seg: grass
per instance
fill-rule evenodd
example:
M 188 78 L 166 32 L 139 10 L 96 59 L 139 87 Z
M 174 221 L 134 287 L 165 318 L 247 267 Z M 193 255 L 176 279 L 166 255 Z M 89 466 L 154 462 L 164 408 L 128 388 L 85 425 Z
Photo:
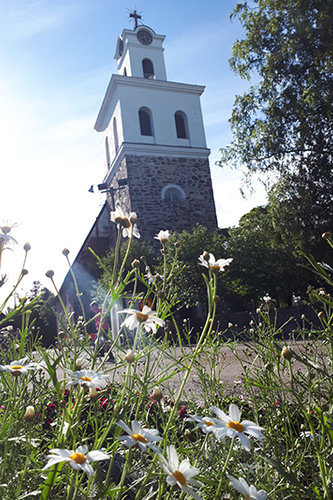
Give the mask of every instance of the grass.
M 333 400 L 332 353 L 332 298 L 319 290 L 316 297 L 322 304 L 321 328 L 311 332 L 302 325 L 286 343 L 263 310 L 259 311 L 260 321 L 241 333 L 241 340 L 227 338 L 215 326 L 216 280 L 224 275 L 206 265 L 204 278 L 207 286 L 207 320 L 201 331 L 196 336 L 187 321 L 178 326 L 173 314 L 177 298 L 172 289 L 172 273 L 165 269 L 162 295 L 153 282 L 149 285 L 137 266 L 125 276 L 118 271 L 124 269 L 124 261 L 114 266 L 110 273 L 110 287 L 103 305 L 103 316 L 107 316 L 116 302 L 125 297 L 130 304 L 136 323 L 134 345 L 129 345 L 128 313 L 121 316 L 125 324 L 109 347 L 116 355 L 116 362 L 111 365 L 98 355 L 97 348 L 91 347 L 87 330 L 88 320 L 80 317 L 75 323 L 65 309 L 62 319 L 63 333 L 61 343 L 45 350 L 37 339 L 31 341 L 33 325 L 28 321 L 32 305 L 23 301 L 2 320 L 1 362 L 0 431 L 1 466 L 0 471 L 0 497 L 4 499 L 40 498 L 44 499 L 176 499 L 195 498 L 210 499 L 238 498 L 246 493 L 244 484 L 253 485 L 249 498 L 281 499 L 332 499 Z M 224 366 L 222 348 L 230 349 L 241 365 L 237 391 L 231 391 L 220 382 Z M 167 333 L 161 336 L 154 333 L 154 315 L 164 321 L 169 318 L 175 331 L 178 348 L 176 352 Z M 79 446 L 87 446 L 89 451 L 100 450 L 107 455 L 101 460 L 90 462 L 94 473 L 90 475 L 79 467 L 89 462 L 89 453 L 75 454 Z M 70 450 L 71 458 L 45 469 L 50 457 L 60 450 Z M 120 421 L 131 427 L 133 420 L 140 423 L 139 431 L 129 431 L 134 446 L 118 437 L 126 435 Z M 137 304 L 149 297 L 152 312 L 149 321 Z M 22 316 L 22 327 L 16 332 L 5 326 L 16 315 Z M 90 386 L 91 372 L 102 374 L 97 392 Z M 263 429 L 252 437 L 245 433 L 250 421 Z M 198 391 L 184 391 L 195 374 L 198 378 Z M 332 285 L 327 267 L 323 269 L 328 287 Z M 244 446 L 244 432 L 250 439 L 250 446 Z M 24 374 L 27 362 L 37 363 Z M 315 262 L 310 262 L 319 275 L 322 271 Z M 246 347 L 244 356 L 239 355 L 239 345 Z M 243 478 L 247 483 L 235 482 L 233 478 Z M 146 292 L 137 292 L 139 282 Z M 236 406 L 242 413 L 235 419 Z M 75 377 L 81 383 L 69 384 Z M 175 463 L 175 452 L 182 463 Z M 148 446 L 150 437 L 156 442 Z

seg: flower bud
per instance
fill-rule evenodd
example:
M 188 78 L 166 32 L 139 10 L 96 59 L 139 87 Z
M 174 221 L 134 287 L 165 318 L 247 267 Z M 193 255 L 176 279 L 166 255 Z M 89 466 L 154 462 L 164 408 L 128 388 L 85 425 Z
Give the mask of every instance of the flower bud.
M 208 252 L 206 251 L 204 251 L 202 257 L 204 260 L 208 262 L 210 257 Z
M 79 371 L 82 370 L 83 362 L 84 361 L 80 358 L 79 357 L 76 361 L 75 366 L 75 371 Z
M 98 398 L 98 393 L 95 387 L 91 387 L 89 393 L 89 398 L 94 401 L 95 400 Z
M 70 251 L 66 248 L 65 247 L 62 251 L 62 254 L 66 257 L 69 255 Z
M 264 368 L 266 371 L 270 371 L 274 368 L 273 367 L 272 363 L 268 363 L 270 362 L 266 363 L 264 366 Z
M 137 221 L 137 214 L 134 212 L 133 211 L 130 215 L 130 220 L 131 224 L 135 224 Z
M 140 261 L 138 259 L 134 259 L 131 264 L 132 268 L 139 268 L 140 266 Z
M 282 350 L 281 352 L 281 356 L 288 361 L 290 361 L 293 355 L 293 354 L 290 348 L 285 346 Z
M 324 311 L 320 311 L 318 314 L 318 318 L 321 319 L 324 315 L 325 314 Z
M 128 350 L 126 354 L 124 359 L 125 359 L 127 363 L 133 363 L 135 359 L 135 355 L 133 351 L 132 350 Z
M 23 276 L 27 275 L 29 272 L 27 269 L 22 269 L 21 273 L 22 275 Z
M 228 324 L 228 328 L 233 328 L 233 323 L 229 322 Z
M 28 406 L 25 413 L 24 418 L 26 422 L 32 422 L 34 420 L 35 416 L 35 410 L 33 406 Z
M 54 275 L 54 271 L 53 270 L 49 270 L 45 273 L 46 277 L 47 277 L 51 279 L 52 279 Z
M 163 394 L 160 388 L 156 387 L 153 392 L 152 397 L 153 399 L 157 401 L 161 401 L 163 397 Z
M 331 233 L 329 232 L 325 232 L 322 234 L 322 238 L 324 239 L 328 239 Z
M 31 248 L 31 247 L 30 243 L 26 242 L 23 248 L 24 248 L 25 252 L 28 252 Z

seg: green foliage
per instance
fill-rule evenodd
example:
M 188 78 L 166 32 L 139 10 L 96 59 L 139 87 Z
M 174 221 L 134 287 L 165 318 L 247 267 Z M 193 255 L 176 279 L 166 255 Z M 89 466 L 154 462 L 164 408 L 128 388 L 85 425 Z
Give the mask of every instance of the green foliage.
M 240 161 L 251 171 L 268 171 L 275 169 L 280 172 L 284 172 L 299 161 L 308 163 L 310 157 L 322 155 L 331 166 L 332 144 L 333 48 L 332 3 L 328 0 L 254 0 L 254 6 L 250 6 L 246 3 L 237 5 L 233 15 L 239 19 L 246 32 L 245 39 L 235 42 L 233 49 L 233 56 L 230 61 L 232 69 L 242 77 L 249 79 L 253 76 L 257 83 L 241 96 L 236 97 L 231 123 L 235 134 L 235 140 L 229 150 L 230 156 Z
M 254 83 L 244 94 L 236 97 L 230 122 L 233 132 L 233 142 L 222 153 L 221 165 L 230 162 L 245 169 L 245 179 L 250 182 L 252 174 L 257 172 L 263 181 L 270 172 L 281 176 L 270 194 L 270 202 L 275 211 L 275 222 L 284 238 L 292 239 L 295 246 L 305 251 L 316 252 L 319 258 L 321 253 L 320 235 L 331 228 L 333 223 L 332 173 L 333 159 L 333 26 L 332 22 L 333 8 L 331 0 L 255 0 L 251 6 L 245 2 L 236 6 L 232 17 L 237 17 L 245 29 L 245 37 L 234 44 L 232 57 L 230 63 L 233 70 L 243 78 L 253 79 Z
M 206 285 L 202 279 L 203 269 L 199 264 L 198 257 L 205 251 L 212 253 L 218 258 L 226 258 L 230 256 L 226 254 L 226 236 L 223 230 L 210 231 L 203 226 L 197 225 L 191 232 L 185 231 L 172 235 L 168 241 L 166 247 L 166 256 L 169 267 L 171 266 L 174 259 L 174 247 L 177 247 L 176 263 L 174 273 L 175 275 L 181 270 L 183 271 L 175 277 L 173 284 L 176 288 L 181 305 L 189 307 L 195 306 L 200 302 L 205 304 L 206 298 Z M 161 265 L 158 271 L 163 272 Z
M 239 226 L 231 229 L 227 245 L 229 254 L 234 260 L 229 272 L 228 278 L 231 282 L 232 289 L 242 297 L 247 307 L 256 308 L 266 295 L 276 300 L 280 307 L 291 305 L 293 294 L 305 297 L 308 281 L 312 276 L 302 268 L 302 258 L 294 252 L 293 245 L 280 237 L 280 233 L 275 228 L 272 220 L 270 206 L 261 206 L 253 209 L 240 219 Z
M 53 498 L 80 499 L 104 498 L 132 500 L 202 498 L 219 500 L 223 498 L 238 499 L 240 494 L 230 484 L 230 476 L 244 479 L 258 490 L 264 489 L 273 500 L 331 499 L 332 495 L 333 393 L 332 365 L 333 359 L 333 303 L 330 294 L 317 293 L 323 307 L 320 314 L 321 328 L 308 332 L 302 327 L 287 347 L 281 340 L 269 316 L 262 310 L 260 321 L 250 331 L 241 345 L 237 339 L 224 341 L 224 333 L 215 330 L 216 294 L 220 275 L 209 267 L 203 267 L 202 272 L 207 291 L 208 311 L 202 330 L 191 337 L 189 321 L 178 326 L 170 303 L 174 295 L 167 290 L 174 277 L 175 262 L 167 263 L 168 254 L 178 258 L 173 244 L 169 240 L 167 249 L 162 241 L 164 275 L 160 277 L 161 287 L 158 294 L 153 284 L 147 283 L 137 267 L 126 272 L 127 249 L 118 274 L 110 273 L 109 298 L 104 315 L 121 299 L 131 297 L 131 307 L 138 301 L 136 285 L 139 278 L 154 295 L 154 311 L 125 310 L 121 314 L 136 321 L 135 332 L 128 322 L 120 327 L 119 336 L 109 341 L 116 358 L 112 365 L 98 355 L 98 342 L 92 347 L 86 334 L 88 322 L 83 317 L 75 323 L 67 310 L 59 343 L 49 350 L 30 342 L 30 310 L 21 304 L 5 318 L 5 322 L 18 314 L 23 317 L 21 325 L 4 348 L 0 345 L 1 364 L 0 373 L 0 495 L 4 500 L 37 497 L 45 500 Z M 167 313 L 178 329 L 179 344 L 175 350 L 165 335 L 159 339 L 149 324 L 149 313 L 161 326 Z M 240 385 L 230 388 L 221 379 L 230 366 L 224 361 L 227 352 L 238 360 Z M 332 268 L 309 257 L 308 261 L 326 285 L 332 286 Z M 171 444 L 182 463 L 167 473 L 166 458 Z M 266 215 L 264 209 L 258 209 L 241 222 L 255 227 Z M 126 352 L 119 339 L 130 328 L 134 335 L 132 351 Z M 178 249 L 185 251 L 192 238 L 183 233 Z M 194 240 L 207 235 L 202 228 L 196 228 Z M 50 456 L 62 454 L 65 460 L 49 462 Z M 150 437 L 157 442 L 151 448 L 145 438 L 153 428 Z M 191 486 L 189 475 L 196 475 L 200 481 Z M 101 458 L 97 450 L 103 450 L 103 460 L 95 462 L 93 457 Z M 92 461 L 92 475 L 87 474 L 87 464 Z M 209 242 L 221 242 L 217 233 Z M 247 430 L 251 440 L 244 446 Z M 38 296 L 30 302 L 31 309 L 37 302 Z M 333 247 L 332 238 L 326 234 L 327 241 Z M 136 427 L 126 429 L 134 420 Z M 90 453 L 77 447 L 86 446 Z M 145 442 L 146 449 L 139 448 Z

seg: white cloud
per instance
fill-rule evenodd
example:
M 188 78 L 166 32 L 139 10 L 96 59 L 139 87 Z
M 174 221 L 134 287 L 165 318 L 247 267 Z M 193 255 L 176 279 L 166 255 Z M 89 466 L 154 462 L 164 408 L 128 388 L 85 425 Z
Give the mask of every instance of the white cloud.
M 79 4 L 62 1 L 55 2 L 48 0 L 21 0 L 13 0 L 3 5 L 1 14 L 3 23 L 3 27 L 7 34 L 10 34 L 10 38 L 23 40 L 31 37 L 43 32 L 60 27 L 71 19 L 75 15 L 79 14 Z M 6 26 L 10 26 L 10 30 L 6 30 Z

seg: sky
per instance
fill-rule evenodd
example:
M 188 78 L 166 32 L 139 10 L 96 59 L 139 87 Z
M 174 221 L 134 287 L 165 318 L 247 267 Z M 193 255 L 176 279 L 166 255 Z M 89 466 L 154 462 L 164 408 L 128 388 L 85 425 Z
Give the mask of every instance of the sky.
M 70 250 L 70 259 L 74 260 L 104 201 L 103 194 L 87 192 L 90 186 L 102 182 L 105 174 L 102 153 L 102 142 L 94 126 L 111 75 L 118 72 L 114 56 L 117 38 L 124 28 L 130 29 L 129 12 L 135 8 L 142 16 L 142 23 L 151 27 L 156 33 L 165 35 L 165 58 L 168 81 L 206 85 L 201 101 L 206 133 L 207 147 L 211 149 L 210 161 L 214 195 L 219 227 L 236 226 L 240 217 L 252 208 L 266 202 L 266 196 L 263 188 L 258 182 L 255 193 L 244 200 L 240 194 L 241 172 L 214 165 L 220 156 L 219 149 L 226 146 L 232 138 L 229 122 L 235 95 L 243 92 L 249 84 L 231 71 L 228 61 L 232 54 L 232 46 L 237 38 L 242 38 L 242 30 L 237 20 L 230 21 L 229 17 L 237 0 L 188 1 L 138 0 L 134 3 L 125 0 L 0 0 L 0 180 L 0 226 L 15 224 L 10 234 L 19 242 L 3 254 L 1 274 L 7 274 L 9 280 L 0 290 L 0 298 L 10 291 L 20 271 L 24 255 L 23 245 L 28 241 L 32 247 L 25 267 L 30 271 L 18 289 L 19 296 L 31 289 L 32 282 L 37 280 L 52 290 L 51 284 L 44 274 L 49 269 L 54 270 L 56 283 L 59 288 L 68 270 L 66 259 L 62 254 L 63 247 Z

